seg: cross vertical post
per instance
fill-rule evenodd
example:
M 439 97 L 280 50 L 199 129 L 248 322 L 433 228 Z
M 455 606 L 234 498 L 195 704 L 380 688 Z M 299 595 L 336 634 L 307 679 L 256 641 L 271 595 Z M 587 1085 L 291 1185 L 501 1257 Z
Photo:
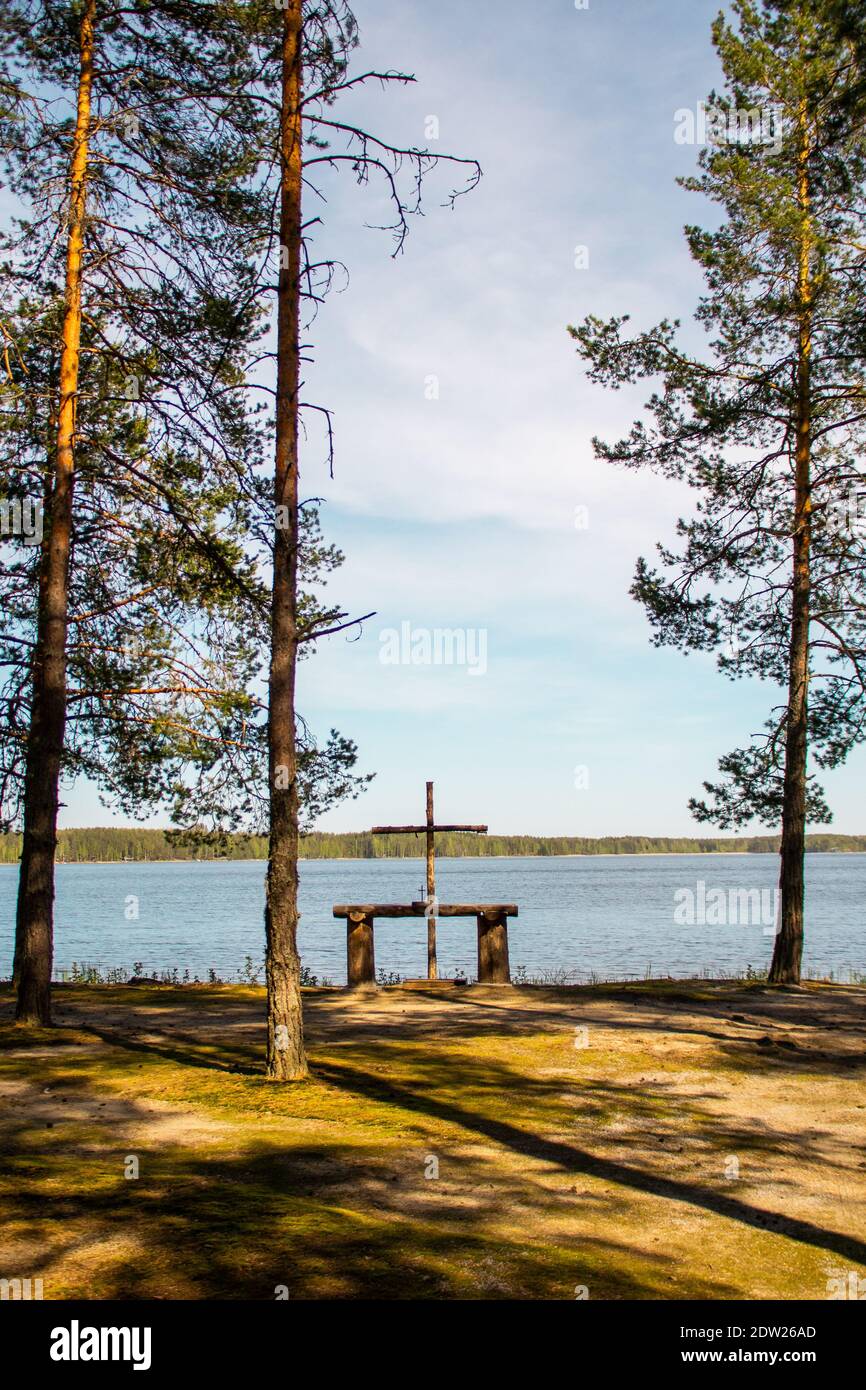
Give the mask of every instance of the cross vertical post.
M 427 935 L 427 980 L 436 980 L 438 975 L 436 939 L 437 921 L 433 913 L 433 906 L 435 899 L 435 862 L 433 782 L 429 780 L 426 784 L 426 817 L 427 821 L 426 838 Z

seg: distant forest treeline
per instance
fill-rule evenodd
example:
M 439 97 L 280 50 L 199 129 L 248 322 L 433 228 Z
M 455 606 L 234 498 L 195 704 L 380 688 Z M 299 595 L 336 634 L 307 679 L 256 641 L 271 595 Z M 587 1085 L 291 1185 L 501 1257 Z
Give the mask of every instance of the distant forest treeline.
M 778 836 L 675 838 L 624 836 L 599 838 L 448 834 L 437 835 L 437 854 L 456 857 L 739 852 L 763 853 L 779 851 Z M 221 846 L 183 845 L 159 829 L 82 828 L 59 831 L 58 860 L 65 863 L 94 862 L 267 859 L 267 837 L 233 835 Z M 424 836 L 373 836 L 368 832 L 331 833 L 313 832 L 302 838 L 301 857 L 311 859 L 419 858 L 424 854 Z M 866 852 L 866 836 L 817 834 L 807 837 L 807 849 L 812 852 Z M 0 835 L 0 863 L 16 863 L 20 853 L 20 835 Z

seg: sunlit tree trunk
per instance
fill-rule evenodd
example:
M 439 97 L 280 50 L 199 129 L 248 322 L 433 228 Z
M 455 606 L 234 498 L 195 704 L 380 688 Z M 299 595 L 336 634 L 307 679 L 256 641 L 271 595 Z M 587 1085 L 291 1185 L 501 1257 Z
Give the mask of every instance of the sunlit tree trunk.
M 16 927 L 17 1020 L 22 1023 L 48 1025 L 51 1021 L 50 987 L 53 958 L 53 902 L 59 783 L 66 724 L 66 650 L 74 472 L 74 448 L 81 326 L 81 290 L 94 46 L 95 0 L 87 0 L 81 15 L 77 113 L 70 168 L 65 288 L 54 477 L 43 543 L 45 550 L 40 573 L 36 640 L 33 658 L 32 702 L 25 774 L 24 816 Z
M 280 206 L 280 271 L 278 284 L 276 438 L 274 488 L 275 524 L 273 558 L 269 716 L 270 836 L 266 907 L 268 1020 L 267 1075 L 276 1081 L 298 1080 L 307 1075 L 300 986 L 300 963 L 297 949 L 298 899 L 298 805 L 295 693 L 298 642 L 297 607 L 298 541 L 298 424 L 302 168 L 302 0 L 288 0 L 284 11 L 280 137 L 281 167 Z
M 799 120 L 798 197 L 801 220 L 798 284 L 799 321 L 798 326 L 792 610 L 785 758 L 780 882 L 781 916 L 769 977 L 771 983 L 800 983 L 804 928 L 805 877 L 804 872 L 807 786 L 809 655 L 811 582 L 811 396 L 812 294 L 810 193 L 808 172 L 809 130 L 804 106 Z

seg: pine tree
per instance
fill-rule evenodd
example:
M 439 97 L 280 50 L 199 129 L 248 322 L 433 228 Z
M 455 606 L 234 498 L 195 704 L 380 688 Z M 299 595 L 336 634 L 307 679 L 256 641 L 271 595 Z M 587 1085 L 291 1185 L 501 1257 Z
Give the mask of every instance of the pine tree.
M 688 244 L 708 286 L 695 318 L 711 337 L 706 355 L 692 355 L 677 345 L 677 323 L 665 322 L 630 339 L 624 332 L 625 319 L 589 319 L 571 331 L 593 380 L 614 387 L 649 376 L 661 382 L 648 404 L 652 423 L 639 421 L 618 444 L 595 443 L 599 457 L 633 468 L 649 467 L 696 490 L 695 516 L 679 521 L 680 548 L 659 547 L 661 569 L 639 560 L 632 593 L 646 607 L 656 643 L 719 652 L 718 665 L 729 677 L 759 676 L 785 691 L 759 740 L 720 759 L 721 781 L 705 784 L 707 797 L 690 803 L 696 818 L 732 828 L 756 818 L 781 829 L 781 916 L 769 978 L 773 983 L 799 982 L 803 941 L 805 828 L 807 821 L 826 822 L 831 816 L 809 763 L 835 768 L 866 735 L 866 633 L 864 577 L 866 398 L 863 319 L 864 111 L 856 42 L 839 31 L 840 6 L 826 0 L 735 0 L 733 25 L 720 15 L 712 32 L 725 77 L 724 92 L 709 99 L 709 145 L 700 153 L 701 175 L 681 182 L 719 205 L 726 216 L 718 230 L 686 229 Z
M 246 245 L 256 204 L 239 191 L 244 152 L 215 116 L 238 63 L 223 33 L 218 6 L 171 0 L 142 2 L 14 0 L 0 19 L 4 95 L 0 123 L 8 186 L 29 211 L 5 240 L 4 286 L 6 363 L 2 425 L 12 489 L 45 499 L 42 547 L 14 553 L 2 572 L 8 602 L 2 641 L 7 671 L 2 794 L 6 820 L 24 820 L 16 945 L 19 1021 L 49 1023 L 56 830 L 61 771 L 92 775 L 129 810 L 170 798 L 177 819 L 225 813 L 224 789 L 234 798 L 232 769 L 243 763 L 247 786 L 260 774 L 264 726 L 254 694 L 268 597 L 244 548 L 259 499 L 244 470 L 258 448 L 257 424 L 246 403 L 244 367 L 259 328 L 250 287 Z M 320 803 L 351 782 L 354 745 L 334 735 L 323 756 L 307 741 L 308 785 Z M 305 567 L 318 572 L 340 561 L 318 543 L 315 516 L 309 516 Z
M 420 211 L 422 179 L 439 164 L 454 161 L 422 149 L 397 147 L 338 117 L 332 108 L 341 94 L 369 83 L 404 84 L 414 79 L 403 73 L 366 71 L 352 77 L 348 64 L 358 41 L 354 15 L 341 0 L 254 0 L 231 7 L 237 53 L 246 53 L 247 76 L 238 74 L 220 117 L 237 133 L 238 143 L 257 164 L 257 178 L 244 186 L 258 198 L 260 220 L 256 302 L 266 301 L 273 309 L 276 336 L 273 435 L 274 462 L 269 502 L 271 597 L 268 708 L 269 778 L 269 852 L 266 905 L 268 1013 L 267 1071 L 272 1080 L 296 1080 L 306 1076 L 297 945 L 297 874 L 300 822 L 299 743 L 295 693 L 297 662 L 306 645 L 359 621 L 338 609 L 317 615 L 304 613 L 298 602 L 298 568 L 303 546 L 303 509 L 299 493 L 299 437 L 302 413 L 314 409 L 326 420 L 330 447 L 331 418 L 326 408 L 301 401 L 301 371 L 305 357 L 304 332 L 338 268 L 332 260 L 317 261 L 311 236 L 320 217 L 305 210 L 320 175 L 348 168 L 362 186 L 375 176 L 382 179 L 394 211 L 395 255 L 403 247 L 412 214 Z M 481 174 L 474 161 L 460 160 L 468 189 Z

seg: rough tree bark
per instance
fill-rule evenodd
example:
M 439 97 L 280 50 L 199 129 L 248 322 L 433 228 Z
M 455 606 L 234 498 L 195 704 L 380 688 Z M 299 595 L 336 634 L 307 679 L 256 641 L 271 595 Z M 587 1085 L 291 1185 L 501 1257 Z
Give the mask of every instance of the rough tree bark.
M 51 1024 L 54 880 L 60 772 L 66 725 L 66 653 L 74 472 L 74 447 L 81 325 L 81 292 L 94 48 L 95 0 L 86 0 L 80 22 L 77 112 L 70 167 L 65 286 L 54 475 L 40 571 L 36 639 L 33 657 L 31 718 L 26 761 L 22 849 L 17 907 L 15 966 L 17 981 L 16 1019 L 23 1024 Z
M 300 356 L 302 149 L 302 0 L 287 0 L 283 15 L 281 112 L 280 269 L 278 285 L 276 430 L 274 492 L 274 531 L 269 694 L 269 759 L 270 831 L 266 905 L 268 1023 L 267 1076 L 278 1081 L 298 1080 L 307 1075 L 300 987 L 300 964 L 296 941 L 298 917 L 298 800 L 295 693 L 298 635 L 297 621 L 298 523 L 298 407 Z
M 433 783 L 429 781 L 426 784 L 426 815 L 428 828 L 426 834 L 426 885 L 428 909 L 427 928 L 427 978 L 435 981 L 438 977 L 437 946 L 437 920 L 432 914 L 432 904 L 435 893 L 435 845 L 433 827 L 434 823 L 433 800 Z
M 807 118 L 803 107 L 799 121 L 798 200 L 802 218 L 798 270 L 799 321 L 798 326 L 792 610 L 784 782 L 780 880 L 781 916 L 768 979 L 773 984 L 796 984 L 800 982 L 804 927 L 805 874 L 804 869 L 807 790 L 809 655 L 811 586 L 811 387 L 812 297 L 810 194 L 808 165 L 810 146 Z

